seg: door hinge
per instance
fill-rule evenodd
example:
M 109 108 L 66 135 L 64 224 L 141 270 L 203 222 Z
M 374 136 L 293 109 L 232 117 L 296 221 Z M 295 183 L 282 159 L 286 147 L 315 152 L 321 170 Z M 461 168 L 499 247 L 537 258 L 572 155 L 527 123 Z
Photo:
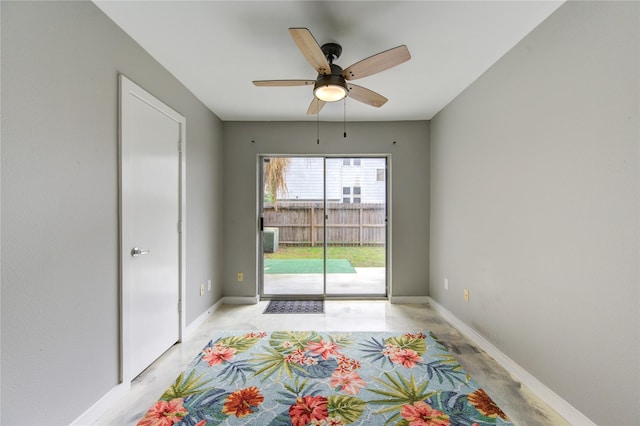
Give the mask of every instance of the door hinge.
M 179 153 L 182 153 L 182 142 L 181 137 L 178 141 L 178 149 Z
M 178 221 L 177 225 L 177 229 L 178 233 L 182 233 L 182 222 L 180 221 Z
M 178 313 L 181 314 L 182 308 L 181 301 L 178 301 L 177 307 L 178 309 Z

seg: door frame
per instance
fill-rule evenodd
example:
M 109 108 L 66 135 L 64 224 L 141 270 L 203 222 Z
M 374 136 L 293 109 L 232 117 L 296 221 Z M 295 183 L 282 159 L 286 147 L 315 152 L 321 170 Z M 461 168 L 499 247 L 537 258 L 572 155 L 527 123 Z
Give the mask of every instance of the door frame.
M 392 157 L 390 153 L 374 154 L 376 153 L 358 154 L 349 153 L 325 154 L 321 153 L 317 154 L 273 154 L 261 153 L 256 156 L 257 166 L 257 225 L 257 269 L 258 284 L 257 289 L 258 299 L 267 300 L 275 298 L 280 299 L 307 299 L 312 298 L 323 299 L 372 300 L 390 300 L 392 292 L 392 205 L 391 201 L 392 197 L 391 171 L 392 165 Z M 326 270 L 323 276 L 323 293 L 308 295 L 281 295 L 265 294 L 264 289 L 263 215 L 264 205 L 264 159 L 270 157 L 285 157 L 322 158 L 324 162 L 323 178 L 324 208 L 326 212 L 326 159 L 337 158 L 343 159 L 352 158 L 384 158 L 386 163 L 385 172 L 385 208 L 386 212 L 385 223 L 385 295 L 365 295 L 349 294 L 344 296 L 335 294 L 327 295 L 327 283 Z M 325 244 L 327 238 L 326 213 L 323 222 Z M 326 244 L 323 259 L 326 261 Z
M 130 256 L 130 247 L 123 247 L 124 237 L 130 229 L 128 224 L 124 219 L 128 213 L 124 198 L 126 187 L 125 179 L 128 172 L 128 163 L 123 157 L 124 136 L 127 116 L 130 112 L 126 100 L 127 96 L 133 96 L 175 121 L 179 124 L 180 129 L 178 145 L 179 165 L 179 212 L 177 225 L 179 234 L 178 241 L 178 250 L 179 286 L 178 299 L 179 343 L 185 337 L 185 297 L 186 271 L 186 136 L 186 118 L 172 109 L 121 73 L 119 79 L 119 115 L 118 138 L 119 173 L 118 177 L 119 197 L 119 261 L 120 283 L 120 322 L 119 326 L 120 338 L 120 383 L 128 383 L 140 372 L 131 372 L 130 322 L 131 318 L 129 271 L 128 264 L 125 260 Z

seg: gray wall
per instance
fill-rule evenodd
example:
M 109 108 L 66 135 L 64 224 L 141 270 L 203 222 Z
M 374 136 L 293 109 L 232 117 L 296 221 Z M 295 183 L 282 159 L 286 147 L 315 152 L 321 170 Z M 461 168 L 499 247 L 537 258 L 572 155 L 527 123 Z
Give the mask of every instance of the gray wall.
M 2 2 L 2 148 L 1 298 L 2 424 L 69 424 L 118 383 L 118 296 L 118 72 L 122 72 L 187 118 L 187 322 L 194 319 L 221 296 L 221 238 L 214 230 L 221 228 L 222 168 L 222 123 L 174 78 L 90 2 Z M 201 298 L 198 293 L 199 284 L 211 278 L 215 289 Z
M 639 3 L 567 2 L 431 121 L 431 230 L 430 295 L 495 344 L 501 350 L 596 423 L 606 425 L 640 424 L 639 216 Z M 470 303 L 463 302 L 463 288 L 470 288 Z M 449 278 L 449 291 L 444 290 L 443 278 Z
M 259 154 L 391 154 L 392 252 L 392 296 L 427 296 L 428 259 L 429 165 L 429 127 L 426 121 L 411 122 L 347 123 L 347 138 L 343 138 L 343 124 L 334 122 L 320 122 L 320 144 L 316 144 L 316 122 L 267 123 L 263 122 L 224 122 L 224 129 L 224 265 L 223 269 L 224 295 L 244 297 L 256 295 L 258 278 L 257 235 L 258 199 L 256 191 L 258 186 L 257 159 Z M 241 284 L 236 281 L 236 272 L 243 272 L 245 277 Z

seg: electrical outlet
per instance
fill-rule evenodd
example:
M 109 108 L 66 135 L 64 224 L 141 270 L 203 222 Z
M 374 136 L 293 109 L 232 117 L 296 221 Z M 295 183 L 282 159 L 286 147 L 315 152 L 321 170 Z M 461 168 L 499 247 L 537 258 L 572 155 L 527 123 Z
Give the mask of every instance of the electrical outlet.
M 449 281 L 446 277 L 444 280 L 444 289 L 447 290 L 449 289 Z
M 200 287 L 200 296 L 203 296 L 205 291 L 205 286 L 203 283 Z
M 468 289 L 464 289 L 464 298 L 465 302 L 469 302 L 469 291 Z
M 243 274 L 242 272 L 238 272 L 237 275 L 237 280 L 238 282 L 242 282 L 243 280 Z
M 212 287 L 211 279 L 209 279 L 207 283 L 207 290 L 210 291 L 211 291 Z

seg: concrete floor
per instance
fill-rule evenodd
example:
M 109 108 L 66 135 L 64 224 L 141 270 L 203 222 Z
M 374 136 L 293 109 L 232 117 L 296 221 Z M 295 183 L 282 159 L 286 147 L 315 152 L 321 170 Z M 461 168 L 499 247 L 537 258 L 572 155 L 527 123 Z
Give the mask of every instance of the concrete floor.
M 404 305 L 390 303 L 386 301 L 336 301 L 325 301 L 325 314 L 262 314 L 267 305 L 265 301 L 252 305 L 223 305 L 202 325 L 182 343 L 174 346 L 132 382 L 131 388 L 119 404 L 105 413 L 95 424 L 121 426 L 134 425 L 155 402 L 180 373 L 208 342 L 215 330 L 285 330 L 348 331 L 432 331 L 467 371 L 517 425 L 545 426 L 552 425 L 569 425 L 564 419 L 523 385 L 515 380 L 497 362 L 451 325 L 436 311 L 427 304 Z

